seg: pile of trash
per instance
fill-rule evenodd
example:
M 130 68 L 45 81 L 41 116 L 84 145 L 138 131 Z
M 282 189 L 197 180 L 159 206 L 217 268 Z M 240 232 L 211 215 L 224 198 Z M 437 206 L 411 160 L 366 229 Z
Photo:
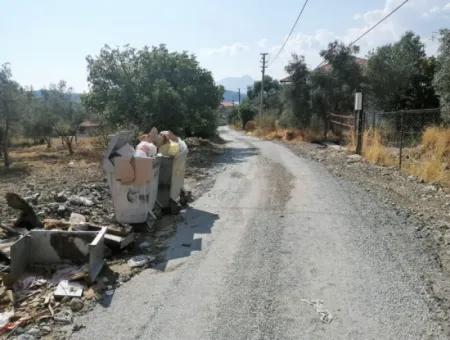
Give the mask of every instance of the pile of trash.
M 56 210 L 52 208 L 36 212 L 33 206 L 40 199 L 38 195 L 23 198 L 12 191 L 5 196 L 9 207 L 19 212 L 19 216 L 11 226 L 0 225 L 0 256 L 3 260 L 0 264 L 0 335 L 24 333 L 34 338 L 51 333 L 59 325 L 71 325 L 74 314 L 87 309 L 95 301 L 108 304 L 117 286 L 129 279 L 130 275 L 150 266 L 158 259 L 148 252 L 148 247 L 163 248 L 160 243 L 141 242 L 139 232 L 149 230 L 157 218 L 166 210 L 174 212 L 174 207 L 180 207 L 180 197 L 183 198 L 183 184 L 187 150 L 186 143 L 169 131 L 158 132 L 154 127 L 149 133 L 139 137 L 140 141 L 134 149 L 131 144 L 132 136 L 129 132 L 122 132 L 112 137 L 103 161 L 103 167 L 105 171 L 115 215 L 111 216 L 108 209 L 98 208 L 97 193 L 102 190 L 97 186 L 82 196 L 61 191 L 54 195 Z M 112 258 L 107 266 L 127 267 L 126 274 L 113 277 L 104 274 L 105 258 Z M 97 210 L 96 217 L 103 211 L 107 216 L 106 220 L 116 218 L 116 223 L 96 223 L 93 218 L 86 218 L 91 210 Z M 170 233 L 162 232 L 164 238 Z M 73 331 L 79 326 L 73 324 Z

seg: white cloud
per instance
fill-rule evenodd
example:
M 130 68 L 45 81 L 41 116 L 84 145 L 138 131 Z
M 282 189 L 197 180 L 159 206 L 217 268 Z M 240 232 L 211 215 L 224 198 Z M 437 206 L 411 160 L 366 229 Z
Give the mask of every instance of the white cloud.
M 262 39 L 258 40 L 257 45 L 258 47 L 262 48 L 266 48 L 268 44 L 268 39 L 266 38 L 260 38 Z
M 432 32 L 444 26 L 450 10 L 450 2 L 446 0 L 416 0 L 409 2 L 357 43 L 360 47 L 360 55 L 365 56 L 370 51 L 379 46 L 396 41 L 409 29 L 420 34 L 426 46 L 426 53 L 431 54 L 436 53 L 437 41 L 431 39 Z M 376 9 L 361 13 L 357 13 L 353 16 L 354 24 L 339 34 L 325 29 L 319 29 L 310 33 L 297 33 L 292 36 L 279 58 L 270 69 L 271 74 L 276 77 L 285 76 L 284 67 L 288 62 L 292 53 L 304 55 L 309 67 L 316 67 L 321 61 L 320 50 L 325 49 L 328 43 L 334 40 L 350 43 L 400 4 L 403 0 L 386 0 L 383 8 Z M 273 58 L 280 46 L 280 44 L 267 48 Z
M 200 53 L 207 56 L 215 56 L 219 55 L 230 56 L 234 56 L 238 54 L 249 50 L 249 46 L 239 42 L 235 42 L 235 43 L 229 45 L 225 45 L 215 48 L 204 48 L 200 50 Z

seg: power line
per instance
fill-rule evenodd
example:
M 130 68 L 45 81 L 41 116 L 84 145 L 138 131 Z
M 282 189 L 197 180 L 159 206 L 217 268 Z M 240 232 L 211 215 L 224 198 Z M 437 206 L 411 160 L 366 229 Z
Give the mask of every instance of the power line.
M 399 5 L 389 13 L 380 20 L 378 22 L 363 33 L 356 39 L 349 44 L 349 48 L 350 47 L 353 45 L 363 37 L 370 32 L 380 24 L 393 14 L 408 2 L 410 0 L 405 0 Z
M 406 4 L 409 0 L 406 0 L 404 1 L 381 19 L 375 24 L 369 28 L 369 29 L 364 32 L 349 44 L 348 47 L 350 47 L 352 46 L 366 35 L 372 31 L 374 29 L 380 24 L 388 18 Z M 327 62 L 323 61 L 317 66 L 316 65 L 316 69 L 320 67 Z
M 309 0 L 305 0 L 305 1 L 294 23 L 287 37 L 280 48 L 277 53 L 273 59 L 270 63 L 269 66 L 275 62 L 275 61 L 279 56 L 285 47 L 287 43 L 295 29 L 295 28 L 299 21 Z

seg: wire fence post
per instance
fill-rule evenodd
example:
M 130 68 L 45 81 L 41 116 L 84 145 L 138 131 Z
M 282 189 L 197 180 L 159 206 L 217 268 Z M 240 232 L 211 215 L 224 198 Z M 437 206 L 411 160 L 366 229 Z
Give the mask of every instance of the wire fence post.
M 402 159 L 403 153 L 404 135 L 404 126 L 403 122 L 404 118 L 404 111 L 400 111 L 400 138 L 399 157 L 399 170 L 403 169 L 402 168 Z

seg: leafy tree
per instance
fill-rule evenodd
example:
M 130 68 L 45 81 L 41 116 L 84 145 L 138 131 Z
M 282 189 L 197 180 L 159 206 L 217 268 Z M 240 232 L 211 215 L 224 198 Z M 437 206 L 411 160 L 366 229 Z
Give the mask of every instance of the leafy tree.
M 338 100 L 335 95 L 334 88 L 335 90 L 335 79 L 327 72 L 319 68 L 311 72 L 310 81 L 311 79 L 311 102 L 312 112 L 317 115 L 322 122 L 324 134 L 325 139 L 329 128 L 329 121 L 328 114 L 333 106 L 334 108 L 334 103 Z
M 332 78 L 328 80 L 332 83 L 332 87 L 327 87 L 330 107 L 327 109 L 334 111 L 341 112 L 347 112 L 352 110 L 353 104 L 353 94 L 355 90 L 360 88 L 364 80 L 361 68 L 356 61 L 354 55 L 359 52 L 359 46 L 353 46 L 349 47 L 337 41 L 330 42 L 327 49 L 320 52 L 320 54 L 328 64 L 328 70 L 324 69 L 320 71 L 327 72 L 329 77 Z
M 433 83 L 435 87 L 437 95 L 439 95 L 441 108 L 441 114 L 442 118 L 446 123 L 450 124 L 450 29 L 444 29 L 440 31 L 441 36 L 440 39 L 440 44 L 438 60 L 438 69 L 434 77 Z
M 49 149 L 51 146 L 51 139 L 54 134 L 54 123 L 55 119 L 48 107 L 46 102 L 41 96 L 37 96 L 33 90 L 33 88 L 26 91 L 26 99 L 25 103 L 26 109 L 24 113 L 25 115 L 22 123 L 24 132 L 24 134 L 28 137 L 34 138 L 36 140 L 44 140 Z
M 150 48 L 144 47 L 141 51 L 127 46 L 122 49 L 115 49 L 105 46 L 97 57 L 88 56 L 88 79 L 90 86 L 90 91 L 85 101 L 88 108 L 101 115 L 102 119 L 118 125 L 123 124 L 134 124 L 144 131 L 156 125 L 160 129 L 167 129 L 179 134 L 192 135 L 206 135 L 215 133 L 216 123 L 216 110 L 223 95 L 223 87 L 216 86 L 210 72 L 200 67 L 195 57 L 186 53 L 169 52 L 164 45 Z
M 424 48 L 424 44 L 420 41 L 420 37 L 411 32 L 406 32 L 398 42 L 380 47 L 371 53 L 368 61 L 367 74 L 368 81 L 371 92 L 371 100 L 378 109 L 391 110 L 421 108 L 432 108 L 438 105 L 437 99 L 432 84 L 436 63 L 435 58 L 427 58 Z
M 73 142 L 75 138 L 78 127 L 86 115 L 84 108 L 81 104 L 73 101 L 72 99 L 73 93 L 72 88 L 68 87 L 65 81 L 61 81 L 56 85 L 51 85 L 49 89 L 41 90 L 41 92 L 47 113 L 53 121 L 53 128 L 57 135 L 61 138 L 63 143 L 67 148 L 71 156 L 73 153 Z
M 266 110 L 274 111 L 277 115 L 281 113 L 283 105 L 281 96 L 282 92 L 282 87 L 278 81 L 267 75 L 265 75 L 264 80 L 263 102 L 264 106 L 263 108 Z M 247 98 L 255 108 L 259 108 L 260 102 L 261 81 L 255 81 L 253 85 L 248 87 L 247 92 Z
M 253 120 L 256 115 L 257 111 L 254 106 L 250 103 L 250 101 L 246 99 L 239 107 L 239 112 L 242 123 L 242 127 L 244 128 L 247 122 L 251 120 Z
M 304 128 L 309 127 L 311 116 L 310 91 L 310 73 L 305 62 L 304 57 L 293 54 L 292 59 L 286 67 L 285 69 L 290 78 L 290 84 L 287 85 L 285 93 L 287 99 L 290 104 L 297 125 Z
M 19 121 L 22 110 L 21 110 L 23 103 L 23 91 L 19 84 L 11 79 L 12 74 L 8 64 L 3 64 L 0 69 L 0 139 L 1 147 L 4 159 L 4 165 L 7 169 L 10 165 L 9 152 L 9 141 L 11 132 L 15 124 Z

